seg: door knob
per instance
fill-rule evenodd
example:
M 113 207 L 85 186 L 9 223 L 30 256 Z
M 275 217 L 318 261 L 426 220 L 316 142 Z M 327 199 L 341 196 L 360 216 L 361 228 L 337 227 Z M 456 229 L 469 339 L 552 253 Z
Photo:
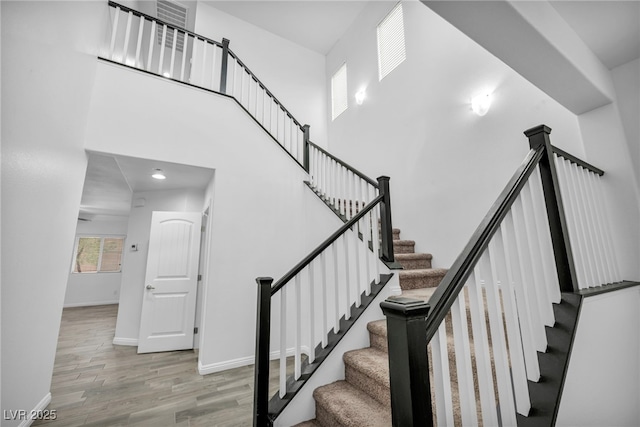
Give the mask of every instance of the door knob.
M 155 287 L 149 284 L 149 285 L 146 286 L 147 291 L 148 290 L 152 290 L 156 288 Z

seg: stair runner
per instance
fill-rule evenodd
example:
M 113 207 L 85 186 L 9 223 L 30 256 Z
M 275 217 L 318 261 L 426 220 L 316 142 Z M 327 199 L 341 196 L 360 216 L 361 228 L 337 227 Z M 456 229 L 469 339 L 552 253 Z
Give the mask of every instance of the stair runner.
M 316 418 L 296 425 L 299 427 L 386 427 L 391 426 L 391 414 L 388 357 L 387 353 L 386 320 L 382 319 L 367 324 L 371 347 L 346 352 L 343 357 L 345 365 L 345 379 L 317 388 L 313 393 L 316 405 Z M 393 229 L 395 259 L 405 268 L 398 273 L 403 296 L 423 300 L 428 300 L 446 273 L 447 269 L 431 268 L 432 255 L 425 253 L 415 253 L 415 242 L 411 240 L 400 240 L 400 229 Z

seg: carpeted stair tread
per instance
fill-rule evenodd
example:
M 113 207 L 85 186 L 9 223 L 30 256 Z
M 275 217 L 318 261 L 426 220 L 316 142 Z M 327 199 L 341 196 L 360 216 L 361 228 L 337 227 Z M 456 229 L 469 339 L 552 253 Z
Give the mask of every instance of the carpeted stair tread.
M 399 273 L 400 286 L 402 290 L 430 287 L 436 287 L 440 282 L 448 270 L 440 268 L 433 268 L 429 269 L 401 270 Z
M 408 270 L 415 269 L 424 269 L 431 268 L 432 255 L 428 253 L 399 253 L 395 255 L 395 261 L 401 264 L 403 268 Z
M 404 290 L 402 293 L 402 296 L 405 297 L 424 301 L 428 301 L 438 287 L 429 287 L 427 288 L 421 288 Z
M 380 404 L 370 396 L 345 381 L 339 381 L 314 389 L 313 396 L 316 402 L 316 420 L 322 427 L 389 427 L 391 423 L 391 412 L 390 408 Z
M 394 240 L 393 243 L 394 250 L 394 254 L 407 253 L 414 253 L 415 241 L 411 240 Z
M 370 346 L 377 349 L 382 351 L 387 352 L 387 330 L 386 319 L 380 319 L 382 320 L 373 321 L 368 323 L 367 327 L 369 334 Z
M 346 381 L 372 397 L 377 401 L 390 407 L 389 363 L 387 353 L 375 348 L 368 347 L 368 348 L 353 350 L 345 353 L 343 357 L 345 365 L 345 377 Z

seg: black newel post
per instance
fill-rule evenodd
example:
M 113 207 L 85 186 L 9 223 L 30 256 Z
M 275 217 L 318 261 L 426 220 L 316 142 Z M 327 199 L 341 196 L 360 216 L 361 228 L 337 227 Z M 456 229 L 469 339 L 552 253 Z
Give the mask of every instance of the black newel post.
M 303 165 L 304 169 L 308 172 L 310 171 L 309 162 L 310 161 L 309 156 L 309 151 L 310 131 L 310 127 L 307 123 L 302 127 L 303 133 L 303 144 L 304 142 L 303 150 Z
M 552 129 L 544 125 L 540 125 L 523 132 L 529 138 L 529 144 L 532 149 L 544 146 L 544 152 L 539 164 L 546 209 L 548 217 L 555 260 L 557 268 L 557 274 L 562 292 L 573 292 L 578 290 L 577 277 L 569 238 L 568 229 L 560 189 L 558 177 L 555 165 L 549 135 Z
M 393 427 L 433 426 L 433 415 L 431 403 L 426 334 L 426 317 L 430 308 L 426 302 L 402 297 L 392 297 L 384 301 L 380 305 L 387 319 L 387 332 L 389 363 L 392 421 Z
M 254 410 L 253 427 L 264 427 L 271 426 L 271 422 L 268 416 L 269 386 L 269 368 L 270 334 L 271 298 L 271 285 L 274 279 L 267 277 L 261 277 L 256 279 L 258 286 L 257 317 L 256 322 L 256 341 L 254 391 Z
M 229 40 L 223 37 L 222 44 L 222 56 L 221 65 L 220 88 L 220 92 L 226 95 L 227 71 L 228 58 L 229 46 Z
M 380 194 L 384 197 L 380 205 L 381 231 L 381 258 L 387 262 L 394 262 L 393 235 L 392 227 L 391 208 L 389 185 L 389 177 L 385 176 L 377 177 Z

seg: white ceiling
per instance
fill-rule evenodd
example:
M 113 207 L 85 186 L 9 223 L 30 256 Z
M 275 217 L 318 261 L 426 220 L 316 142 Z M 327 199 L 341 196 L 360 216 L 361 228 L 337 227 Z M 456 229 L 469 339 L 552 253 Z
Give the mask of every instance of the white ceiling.
M 205 189 L 213 175 L 213 170 L 199 167 L 123 156 L 108 155 L 89 152 L 87 169 L 81 202 L 79 218 L 93 219 L 99 216 L 110 216 L 123 217 L 128 216 L 131 206 L 132 193 L 140 191 L 170 190 L 183 189 Z M 167 178 L 164 180 L 157 180 L 150 177 L 154 169 L 162 169 Z

